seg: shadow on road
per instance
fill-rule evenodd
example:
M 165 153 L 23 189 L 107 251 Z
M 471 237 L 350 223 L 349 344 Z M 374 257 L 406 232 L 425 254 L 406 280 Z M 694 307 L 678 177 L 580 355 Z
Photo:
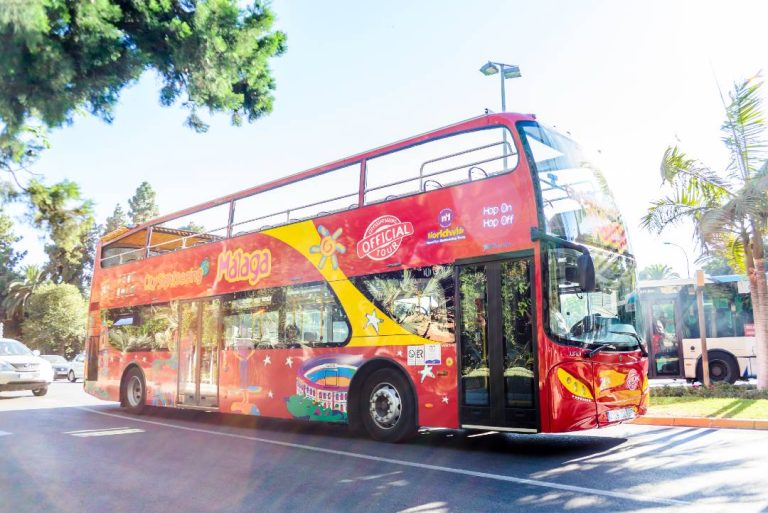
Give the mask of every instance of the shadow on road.
M 566 456 L 570 458 L 591 453 L 601 453 L 625 443 L 627 439 L 623 437 L 598 436 L 587 434 L 537 434 L 533 435 L 441 429 L 423 429 L 406 445 L 431 449 L 436 448 L 496 454 L 514 454 L 522 456 Z M 368 441 L 367 437 L 357 437 L 350 433 L 346 425 L 322 423 L 316 423 L 199 411 L 148 407 L 138 418 L 190 422 L 200 427 L 209 426 L 228 427 L 252 431 L 251 436 L 271 434 L 308 436 L 330 440 Z M 109 412 L 130 415 L 118 408 L 110 407 Z M 379 444 L 385 448 L 389 444 Z

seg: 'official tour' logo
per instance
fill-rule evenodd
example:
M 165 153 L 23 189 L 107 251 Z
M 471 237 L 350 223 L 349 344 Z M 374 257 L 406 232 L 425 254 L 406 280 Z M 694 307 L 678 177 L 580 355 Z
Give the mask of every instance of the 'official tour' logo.
M 393 255 L 399 248 L 403 239 L 414 234 L 414 229 L 411 222 L 401 222 L 396 216 L 390 215 L 383 215 L 371 222 L 367 228 L 362 239 L 357 243 L 357 254 L 359 258 L 367 257 L 377 261 L 383 260 Z

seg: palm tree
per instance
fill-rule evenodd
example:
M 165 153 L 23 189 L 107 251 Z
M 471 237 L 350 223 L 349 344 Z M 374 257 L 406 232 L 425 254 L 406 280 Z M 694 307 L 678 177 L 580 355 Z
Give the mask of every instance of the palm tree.
M 23 279 L 14 281 L 9 283 L 7 296 L 3 302 L 3 306 L 6 311 L 6 315 L 8 319 L 19 318 L 23 317 L 25 307 L 29 298 L 37 287 L 45 281 L 46 277 L 39 266 L 33 265 L 29 265 L 22 268 Z
M 642 223 L 647 229 L 659 233 L 669 226 L 692 220 L 696 239 L 704 252 L 722 255 L 746 272 L 750 281 L 756 333 L 758 388 L 768 389 L 768 286 L 766 282 L 763 239 L 768 223 L 768 153 L 765 139 L 766 121 L 761 110 L 760 88 L 762 83 L 758 76 L 735 85 L 729 96 L 730 102 L 725 104 L 726 120 L 722 126 L 723 141 L 730 154 L 730 161 L 726 169 L 718 173 L 699 162 L 690 158 L 677 147 L 669 147 L 663 156 L 661 168 L 663 180 L 672 186 L 672 194 L 653 202 Z
M 673 271 L 672 268 L 665 264 L 654 264 L 647 266 L 639 272 L 639 278 L 649 280 L 662 280 L 675 278 L 679 278 L 679 274 Z

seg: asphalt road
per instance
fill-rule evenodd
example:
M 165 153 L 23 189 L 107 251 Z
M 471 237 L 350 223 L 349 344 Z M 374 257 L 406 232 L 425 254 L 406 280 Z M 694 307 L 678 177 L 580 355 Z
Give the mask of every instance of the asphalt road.
M 110 513 L 129 512 L 297 512 L 354 511 L 428 513 L 463 512 L 656 512 L 768 512 L 768 432 L 639 426 L 629 425 L 569 435 L 509 435 L 438 430 L 422 432 L 411 444 L 391 445 L 349 436 L 344 427 L 310 425 L 198 412 L 155 410 L 140 416 L 125 415 L 116 404 L 102 402 L 83 393 L 81 383 L 55 382 L 46 397 L 38 398 L 28 393 L 0 393 L 0 513 L 46 512 Z

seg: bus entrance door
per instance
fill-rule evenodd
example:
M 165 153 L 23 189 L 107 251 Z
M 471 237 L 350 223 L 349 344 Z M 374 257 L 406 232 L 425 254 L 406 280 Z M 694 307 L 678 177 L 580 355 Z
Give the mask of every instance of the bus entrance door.
M 676 320 L 679 316 L 678 308 L 675 299 L 660 299 L 650 300 L 646 314 L 650 319 L 649 375 L 652 378 L 684 378 L 681 363 L 681 338 L 678 334 L 678 329 Z
M 219 300 L 196 300 L 181 303 L 179 311 L 178 372 L 178 395 L 177 402 L 179 406 L 214 408 L 218 407 L 218 377 L 220 338 L 219 334 L 220 316 Z
M 460 416 L 462 427 L 480 429 L 494 429 L 527 432 L 538 432 L 537 400 L 535 390 L 535 344 L 533 316 L 533 260 L 531 256 L 457 266 L 459 327 L 461 372 L 460 385 Z

